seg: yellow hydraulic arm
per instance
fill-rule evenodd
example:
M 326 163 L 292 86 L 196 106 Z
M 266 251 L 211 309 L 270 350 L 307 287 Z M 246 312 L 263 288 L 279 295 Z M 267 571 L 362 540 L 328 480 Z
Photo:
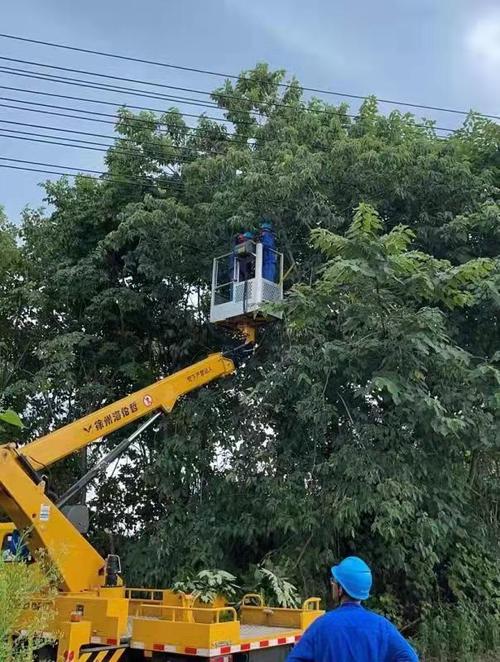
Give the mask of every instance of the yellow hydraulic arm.
M 20 448 L 18 452 L 27 459 L 34 470 L 38 471 L 123 427 L 129 423 L 159 409 L 163 409 L 167 413 L 171 411 L 179 397 L 204 385 L 220 377 L 231 374 L 236 369 L 233 361 L 220 353 L 216 353 L 155 383 L 32 442 Z
M 18 449 L 15 444 L 0 445 L 0 508 L 7 514 L 18 529 L 30 528 L 30 547 L 34 550 L 44 548 L 59 571 L 63 591 L 72 592 L 95 589 L 105 584 L 105 561 L 49 498 L 45 492 L 45 485 L 36 472 L 136 420 L 158 410 L 171 411 L 179 397 L 235 370 L 235 362 L 221 353 L 216 353 L 182 370 L 28 444 Z

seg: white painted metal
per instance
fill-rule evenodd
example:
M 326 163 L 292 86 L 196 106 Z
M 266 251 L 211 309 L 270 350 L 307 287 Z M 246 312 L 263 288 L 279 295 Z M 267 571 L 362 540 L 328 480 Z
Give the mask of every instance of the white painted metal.
M 246 280 L 240 280 L 240 260 L 234 259 L 232 274 L 228 264 L 232 259 L 232 252 L 214 259 L 212 277 L 212 287 L 210 317 L 210 322 L 214 323 L 226 321 L 248 315 L 252 316 L 261 310 L 264 303 L 277 303 L 283 300 L 283 254 L 276 251 L 276 267 L 277 283 L 263 278 L 263 244 L 252 242 L 254 249 L 254 277 Z M 274 317 L 282 318 L 282 313 L 273 313 Z M 221 275 L 228 273 L 226 277 L 220 278 Z

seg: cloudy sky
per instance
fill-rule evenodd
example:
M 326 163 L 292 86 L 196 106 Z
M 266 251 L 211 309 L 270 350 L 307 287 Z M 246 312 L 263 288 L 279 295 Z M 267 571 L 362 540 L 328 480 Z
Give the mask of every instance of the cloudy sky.
M 227 73 L 238 73 L 261 60 L 288 71 L 307 86 L 439 106 L 500 115 L 500 0 L 284 0 L 87 0 L 78 3 L 65 0 L 27 0 L 3 3 L 0 32 Z M 106 124 L 48 115 L 21 109 L 22 100 L 113 113 L 113 107 L 34 94 L 38 91 L 117 103 L 141 104 L 161 108 L 171 103 L 129 96 L 128 92 L 106 92 L 20 76 L 39 67 L 1 59 L 7 57 L 210 91 L 221 82 L 221 78 L 53 49 L 0 37 L 0 157 L 98 170 L 102 168 L 102 152 L 31 142 L 25 131 L 50 135 L 67 128 L 110 136 L 113 127 Z M 0 168 L 0 202 L 15 222 L 24 205 L 42 205 L 43 191 L 39 186 L 45 175 Z M 440 126 L 457 127 L 460 115 L 420 111 L 420 115 L 436 118 Z M 199 113 L 199 107 L 176 103 L 184 112 Z M 90 136 L 87 140 L 106 140 Z

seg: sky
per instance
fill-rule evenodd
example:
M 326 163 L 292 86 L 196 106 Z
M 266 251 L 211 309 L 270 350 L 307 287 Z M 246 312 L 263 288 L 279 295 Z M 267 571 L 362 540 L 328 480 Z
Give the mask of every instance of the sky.
M 3 3 L 0 32 L 35 39 L 237 75 L 262 60 L 297 77 L 304 86 L 452 108 L 500 115 L 500 0 L 294 0 L 87 0 L 78 3 L 65 0 L 27 0 Z M 114 127 L 105 123 L 51 116 L 35 112 L 4 107 L 8 105 L 22 105 L 18 99 L 112 113 L 114 108 L 81 101 L 44 97 L 33 92 L 71 95 L 120 104 L 133 103 L 164 109 L 173 103 L 130 96 L 129 91 L 106 92 L 22 77 L 4 67 L 38 69 L 34 66 L 0 59 L 0 162 L 5 164 L 1 157 L 98 170 L 103 168 L 102 152 L 50 145 L 5 136 L 14 130 L 49 134 L 66 129 L 111 135 Z M 220 85 L 223 78 L 72 52 L 0 38 L 0 56 L 209 91 Z M 44 192 L 40 184 L 47 175 L 0 168 L 0 201 L 11 220 L 17 223 L 24 208 L 43 205 Z M 428 111 L 415 111 L 420 116 L 435 118 L 440 126 L 455 128 L 462 118 L 458 115 Z M 201 108 L 175 103 L 183 112 L 200 113 Z M 85 140 L 105 142 L 103 138 L 82 135 Z M 395 107 L 380 105 L 385 113 Z M 326 97 L 338 103 L 340 98 Z

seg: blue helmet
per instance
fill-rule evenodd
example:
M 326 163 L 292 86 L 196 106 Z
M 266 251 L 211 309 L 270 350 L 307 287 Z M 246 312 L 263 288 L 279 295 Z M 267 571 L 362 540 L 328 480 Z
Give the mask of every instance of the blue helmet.
M 261 223 L 261 229 L 264 230 L 272 231 L 272 223 L 267 221 Z
M 243 237 L 246 239 L 253 239 L 254 237 L 254 233 L 249 231 L 247 231 L 243 233 Z
M 369 597 L 372 584 L 372 574 L 370 568 L 361 558 L 355 556 L 351 556 L 344 559 L 338 565 L 331 567 L 331 573 L 332 577 L 344 590 L 349 596 L 357 600 L 365 600 Z

